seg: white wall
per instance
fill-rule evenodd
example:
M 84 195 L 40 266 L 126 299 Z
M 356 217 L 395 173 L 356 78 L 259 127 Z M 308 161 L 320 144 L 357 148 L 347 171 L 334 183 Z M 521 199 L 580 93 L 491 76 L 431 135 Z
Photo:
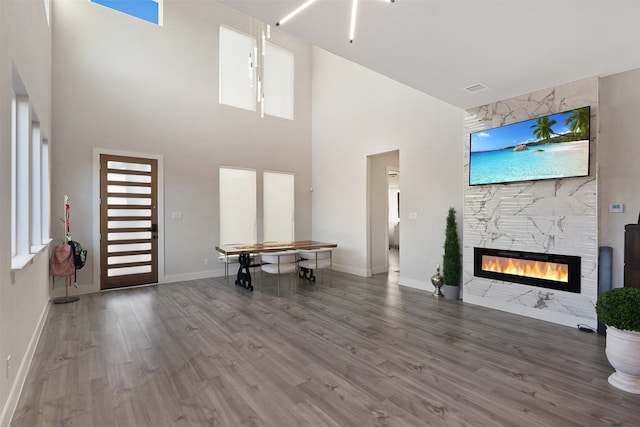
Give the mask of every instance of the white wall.
M 459 142 L 462 136 L 462 111 L 438 100 L 320 49 L 313 48 L 313 237 L 317 240 L 338 242 L 333 265 L 336 269 L 363 276 L 371 274 L 367 262 L 368 247 L 367 190 L 367 156 L 394 150 L 400 150 L 400 168 L 402 176 L 401 219 L 400 284 L 433 290 L 428 278 L 435 272 L 436 264 L 441 263 L 445 220 L 450 205 L 461 211 L 463 177 L 462 148 Z M 417 220 L 408 220 L 409 213 L 417 213 Z
M 0 426 L 8 425 L 17 400 L 40 329 L 48 308 L 49 293 L 48 270 L 48 254 L 46 250 L 35 257 L 31 263 L 15 273 L 11 273 L 11 217 L 10 213 L 11 189 L 11 116 L 12 78 L 14 71 L 18 72 L 28 94 L 31 106 L 38 116 L 43 136 L 50 139 L 51 146 L 55 148 L 55 141 L 51 140 L 51 32 L 46 19 L 44 2 L 40 0 L 22 0 L 18 1 L 0 1 L 0 243 L 0 332 Z M 7 372 L 6 361 L 9 356 L 11 368 Z
M 257 30 L 259 23 L 214 2 L 164 0 L 164 26 L 156 26 L 86 1 L 56 1 L 54 10 L 53 79 L 54 138 L 59 142 L 53 154 L 53 213 L 59 213 L 64 193 L 72 196 L 72 236 L 89 249 L 89 263 L 78 275 L 81 293 L 99 290 L 91 262 L 98 254 L 98 246 L 92 244 L 98 219 L 92 215 L 96 200 L 92 192 L 92 154 L 95 147 L 163 156 L 164 162 L 164 230 L 165 272 L 160 271 L 161 282 L 224 274 L 213 247 L 219 243 L 218 170 L 220 166 L 235 166 L 258 169 L 258 189 L 262 188 L 262 171 L 266 170 L 295 172 L 296 198 L 295 239 L 311 238 L 311 82 L 311 46 L 272 27 L 272 41 L 295 52 L 295 121 L 284 120 L 218 104 L 218 39 L 220 23 L 248 33 Z M 171 219 L 171 212 L 183 212 L 182 220 Z M 262 198 L 258 196 L 258 217 L 261 218 Z M 204 258 L 212 260 L 211 265 L 204 265 Z M 260 223 L 258 239 L 262 239 Z
M 637 223 L 640 210 L 640 145 L 639 141 L 640 131 L 640 68 L 630 71 L 609 76 L 600 79 L 600 126 L 598 160 L 599 180 L 598 184 L 599 204 L 600 246 L 613 246 L 613 274 L 612 283 L 615 288 L 623 286 L 624 246 L 624 225 Z M 609 205 L 613 203 L 621 203 L 625 205 L 623 213 L 609 213 Z

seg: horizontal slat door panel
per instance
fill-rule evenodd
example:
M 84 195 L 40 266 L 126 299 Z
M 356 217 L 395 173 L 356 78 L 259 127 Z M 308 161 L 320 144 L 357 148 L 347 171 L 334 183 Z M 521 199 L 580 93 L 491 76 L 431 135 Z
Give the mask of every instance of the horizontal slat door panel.
M 152 159 L 131 158 L 119 156 L 101 155 L 101 289 L 106 289 L 157 282 L 157 228 L 153 225 L 157 223 L 157 180 L 156 161 Z

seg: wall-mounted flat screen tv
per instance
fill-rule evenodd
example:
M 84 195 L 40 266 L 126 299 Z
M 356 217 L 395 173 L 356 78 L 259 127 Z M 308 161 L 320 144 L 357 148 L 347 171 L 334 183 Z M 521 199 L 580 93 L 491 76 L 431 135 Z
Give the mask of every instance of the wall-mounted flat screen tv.
M 470 136 L 469 185 L 477 185 L 589 176 L 590 125 L 590 106 L 579 108 L 490 129 L 474 132 Z

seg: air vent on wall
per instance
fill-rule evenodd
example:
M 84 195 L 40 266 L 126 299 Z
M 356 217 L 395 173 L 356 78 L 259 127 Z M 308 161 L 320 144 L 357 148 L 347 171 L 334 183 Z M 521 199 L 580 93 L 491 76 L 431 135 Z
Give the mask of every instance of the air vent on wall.
M 464 88 L 464 90 L 470 93 L 476 93 L 485 90 L 489 88 L 490 87 L 485 84 L 480 82 L 481 83 L 474 84 Z

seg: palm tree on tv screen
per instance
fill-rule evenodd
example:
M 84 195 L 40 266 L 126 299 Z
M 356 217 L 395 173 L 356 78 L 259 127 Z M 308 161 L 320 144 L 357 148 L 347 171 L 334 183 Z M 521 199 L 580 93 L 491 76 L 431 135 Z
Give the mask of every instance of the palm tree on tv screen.
M 589 134 L 589 127 L 590 123 L 589 110 L 588 108 L 580 108 L 572 111 L 570 116 L 565 120 L 565 125 L 570 126 L 570 131 L 576 135 L 588 138 Z
M 539 140 L 544 140 L 548 139 L 553 135 L 557 135 L 552 129 L 553 125 L 557 124 L 556 120 L 549 120 L 548 116 L 547 116 L 537 119 L 536 124 L 530 126 L 534 129 L 533 132 L 534 136 Z

